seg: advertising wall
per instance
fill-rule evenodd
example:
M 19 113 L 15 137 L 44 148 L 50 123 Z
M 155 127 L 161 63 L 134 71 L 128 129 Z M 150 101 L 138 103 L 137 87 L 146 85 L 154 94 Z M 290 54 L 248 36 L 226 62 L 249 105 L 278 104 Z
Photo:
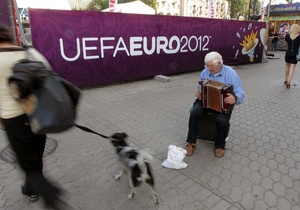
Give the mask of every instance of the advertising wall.
M 9 4 L 8 0 L 2 0 L 0 6 L 0 22 L 5 24 L 9 26 L 11 26 L 12 25 L 10 17 L 11 17 L 11 13 L 9 7 L 10 4 Z
M 237 21 L 214 19 L 167 16 L 130 14 L 83 11 L 71 11 L 31 9 L 29 11 L 33 46 L 41 52 L 49 61 L 53 69 L 63 77 L 80 87 L 108 84 L 114 82 L 145 78 L 160 74 L 169 75 L 184 72 L 202 70 L 204 65 L 204 55 L 211 51 L 218 51 L 223 55 L 224 63 L 230 65 L 262 61 L 265 38 L 265 23 L 244 21 Z
M 269 29 L 269 36 L 273 36 L 273 33 L 277 32 L 279 36 L 280 37 L 284 38 L 284 37 L 288 32 L 292 24 L 300 24 L 300 3 L 295 3 L 293 4 L 287 4 L 271 5 L 270 8 Z
M 270 14 L 280 14 L 295 13 L 300 11 L 300 3 L 292 3 L 290 4 L 282 4 L 274 5 L 270 5 Z M 269 7 L 267 5 L 267 13 Z
M 15 1 L 9 0 L 1 0 L 0 7 L 0 23 L 2 23 L 6 25 L 11 28 L 13 32 L 14 44 L 19 45 L 20 45 L 19 32 L 17 24 L 16 15 L 16 13 L 14 9 L 15 3 Z

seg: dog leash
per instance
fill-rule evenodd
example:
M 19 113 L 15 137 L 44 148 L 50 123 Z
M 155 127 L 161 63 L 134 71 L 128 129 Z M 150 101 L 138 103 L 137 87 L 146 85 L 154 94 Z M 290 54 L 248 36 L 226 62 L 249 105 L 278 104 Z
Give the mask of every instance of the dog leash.
M 86 132 L 93 133 L 102 137 L 103 138 L 108 139 L 109 137 L 94 131 L 91 129 L 87 127 L 76 124 L 74 126 Z

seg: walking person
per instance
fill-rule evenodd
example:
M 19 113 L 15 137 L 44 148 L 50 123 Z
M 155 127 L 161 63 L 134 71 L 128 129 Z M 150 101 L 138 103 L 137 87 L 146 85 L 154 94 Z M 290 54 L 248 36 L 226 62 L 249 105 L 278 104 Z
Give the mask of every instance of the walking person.
M 275 32 L 272 39 L 272 44 L 273 44 L 272 48 L 272 52 L 274 53 L 276 49 L 277 44 L 279 37 L 278 39 L 278 34 L 279 33 Z
M 21 189 L 23 194 L 27 196 L 30 201 L 37 201 L 40 195 L 44 200 L 46 205 L 54 208 L 55 209 L 60 209 L 61 204 L 65 204 L 59 198 L 61 190 L 43 176 L 43 156 L 46 140 L 46 135 L 37 135 L 32 132 L 29 124 L 27 115 L 25 113 L 23 105 L 15 99 L 11 93 L 8 83 L 8 79 L 12 74 L 12 68 L 16 62 L 26 58 L 26 52 L 22 51 L 20 47 L 13 45 L 13 34 L 9 27 L 1 23 L 0 24 L 0 61 L 1 65 L 0 70 L 0 113 L 1 121 L 9 142 L 16 155 L 19 164 L 22 170 L 25 174 L 25 182 Z M 46 59 L 37 51 L 30 47 L 30 53 L 34 55 L 35 59 L 43 62 L 46 66 L 50 66 Z
M 296 55 L 298 54 L 300 43 L 300 35 L 299 37 L 300 30 L 300 26 L 297 24 L 293 24 L 290 29 L 290 33 L 285 36 L 285 40 L 288 46 L 288 48 L 285 54 L 285 60 L 286 64 L 285 71 L 285 79 L 284 84 L 288 90 L 289 88 L 290 90 L 290 86 L 292 78 L 293 77 L 295 68 L 298 61 L 297 62 Z
M 223 157 L 225 153 L 225 149 L 226 139 L 228 135 L 230 127 L 230 123 L 231 113 L 226 114 L 224 113 L 217 112 L 208 108 L 204 108 L 201 99 L 201 95 L 198 88 L 195 93 L 196 99 L 190 111 L 189 123 L 188 130 L 186 151 L 187 151 L 187 156 L 191 156 L 193 154 L 196 147 L 196 143 L 198 134 L 198 127 L 201 120 L 204 114 L 209 111 L 215 113 L 215 124 L 217 128 L 217 135 L 215 141 L 215 156 L 219 158 Z M 200 80 L 206 79 L 223 83 L 233 85 L 234 95 L 229 93 L 227 95 L 224 100 L 225 103 L 230 104 L 241 104 L 244 99 L 244 92 L 241 81 L 235 70 L 230 67 L 223 64 L 223 60 L 221 55 L 217 52 L 211 52 L 206 55 L 204 60 L 205 64 L 205 69 L 201 72 L 200 76 Z

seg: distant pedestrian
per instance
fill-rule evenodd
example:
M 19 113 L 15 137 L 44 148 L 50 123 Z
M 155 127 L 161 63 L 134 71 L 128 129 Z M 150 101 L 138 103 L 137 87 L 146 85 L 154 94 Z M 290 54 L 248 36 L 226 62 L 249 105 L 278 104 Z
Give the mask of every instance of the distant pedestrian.
M 278 37 L 278 33 L 276 31 L 273 35 L 272 42 L 273 46 L 272 44 L 272 51 L 274 52 L 276 49 L 277 43 L 279 39 Z
M 40 195 L 44 200 L 46 205 L 54 208 L 55 209 L 60 209 L 61 205 L 64 204 L 59 198 L 61 190 L 43 176 L 43 156 L 46 140 L 46 135 L 36 135 L 32 132 L 29 124 L 27 115 L 25 113 L 23 105 L 15 99 L 11 93 L 8 83 L 8 79 L 12 74 L 12 68 L 15 63 L 20 60 L 26 58 L 26 52 L 22 51 L 12 51 L 20 49 L 20 47 L 13 45 L 13 35 L 9 27 L 0 23 L 0 61 L 1 65 L 0 72 L 0 111 L 1 121 L 6 132 L 8 140 L 16 155 L 19 164 L 25 175 L 25 182 L 22 188 L 22 193 L 27 196 L 30 201 L 37 201 Z M 46 59 L 37 51 L 30 47 L 30 54 L 35 56 L 33 57 L 48 66 L 50 66 Z
M 215 122 L 217 129 L 217 135 L 215 141 L 215 156 L 219 158 L 223 157 L 225 153 L 225 149 L 226 139 L 228 135 L 230 127 L 230 123 L 231 113 L 226 114 L 222 113 L 209 109 L 203 107 L 203 103 L 201 99 L 201 95 L 198 88 L 195 93 L 196 99 L 190 111 L 189 124 L 187 139 L 188 143 L 186 147 L 187 154 L 185 155 L 191 156 L 194 152 L 196 145 L 197 138 L 198 134 L 198 127 L 201 120 L 204 114 L 209 111 L 215 113 L 216 118 Z M 205 69 L 201 72 L 200 76 L 200 80 L 206 79 L 233 85 L 234 95 L 229 93 L 227 95 L 224 99 L 224 102 L 228 104 L 241 104 L 244 99 L 244 92 L 241 81 L 235 70 L 228 66 L 224 65 L 222 57 L 219 53 L 215 52 L 211 52 L 206 55 L 204 60 L 205 64 Z
M 286 88 L 290 89 L 290 85 L 292 78 L 293 77 L 295 68 L 298 61 L 297 62 L 296 55 L 298 54 L 300 43 L 300 35 L 299 37 L 300 30 L 300 26 L 297 24 L 293 24 L 291 27 L 289 34 L 288 33 L 285 37 L 285 40 L 288 46 L 288 48 L 285 54 L 285 60 L 286 64 L 285 71 L 285 79 L 284 83 L 286 86 Z

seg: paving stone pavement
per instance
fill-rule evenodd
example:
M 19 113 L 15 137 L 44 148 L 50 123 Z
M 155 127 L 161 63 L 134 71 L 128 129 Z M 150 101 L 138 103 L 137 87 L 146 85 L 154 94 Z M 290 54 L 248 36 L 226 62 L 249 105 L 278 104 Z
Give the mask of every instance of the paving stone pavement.
M 223 159 L 214 157 L 214 144 L 198 139 L 196 151 L 193 156 L 184 158 L 188 168 L 179 170 L 164 168 L 161 163 L 167 158 L 169 144 L 185 147 L 189 110 L 194 100 L 194 89 L 199 77 L 199 71 L 170 76 L 170 82 L 162 82 L 150 79 L 129 82 L 82 90 L 82 96 L 78 111 L 78 124 L 87 126 L 105 135 L 109 135 L 116 132 L 126 132 L 129 136 L 128 142 L 134 149 L 143 149 L 154 157 L 151 162 L 156 183 L 156 188 L 160 198 L 160 204 L 155 205 L 151 194 L 145 186 L 141 186 L 133 200 L 128 200 L 127 195 L 130 190 L 126 176 L 114 181 L 113 175 L 119 172 L 120 168 L 113 147 L 108 140 L 75 128 L 63 133 L 48 136 L 57 140 L 58 146 L 54 152 L 44 158 L 45 165 L 44 170 L 46 176 L 55 181 L 68 192 L 65 200 L 76 210 L 131 210 L 135 209 L 180 210 L 184 209 L 193 210 L 277 210 L 300 210 L 300 145 L 299 136 L 300 108 L 299 104 L 300 88 L 300 68 L 298 63 L 290 90 L 283 85 L 285 64 L 283 51 L 275 52 L 276 59 L 269 59 L 268 62 L 234 66 L 242 80 L 245 91 L 245 100 L 243 104 L 235 107 L 231 121 L 230 139 L 226 145 L 227 150 Z M 10 210 L 45 209 L 42 202 L 31 203 L 19 192 L 23 177 L 17 164 L 11 164 L 0 159 L 0 198 L 0 210 Z M 3 131 L 0 131 L 0 149 L 6 148 L 7 144 Z

